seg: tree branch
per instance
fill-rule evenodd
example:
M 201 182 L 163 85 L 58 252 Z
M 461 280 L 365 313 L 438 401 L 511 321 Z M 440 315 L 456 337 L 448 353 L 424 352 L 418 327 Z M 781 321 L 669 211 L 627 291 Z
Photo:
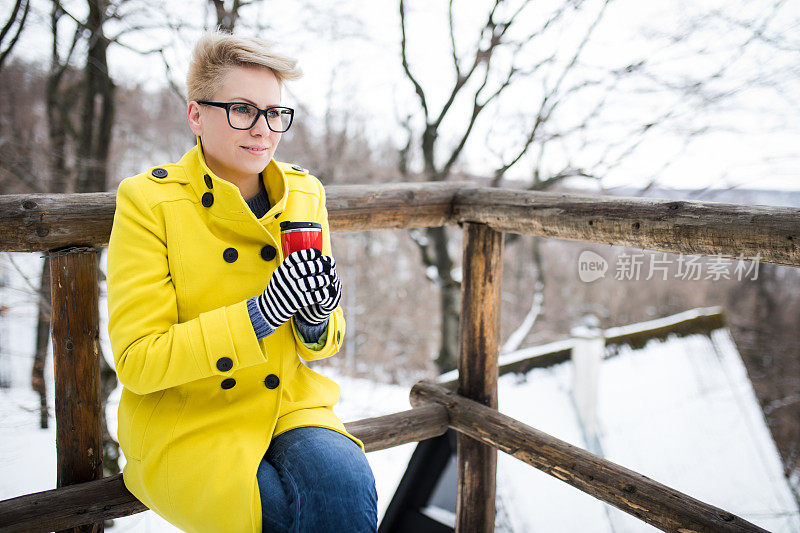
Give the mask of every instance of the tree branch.
M 411 72 L 408 62 L 406 49 L 407 47 L 406 28 L 405 17 L 405 0 L 400 0 L 399 8 L 400 10 L 401 32 L 401 45 L 402 65 L 405 73 L 414 86 L 424 112 L 426 125 L 428 122 L 429 114 L 425 95 L 421 86 Z
M 83 30 L 86 29 L 86 24 L 73 15 L 67 10 L 63 6 L 60 0 L 53 0 L 54 4 L 60 11 L 71 19 L 78 25 L 79 29 Z
M 421 253 L 421 258 L 426 269 L 426 276 L 437 284 L 441 282 L 441 278 L 432 279 L 428 271 L 435 269 L 438 273 L 438 266 L 431 254 L 431 244 L 429 239 L 417 228 L 415 228 L 408 230 L 408 234 L 419 248 Z
M 455 40 L 454 28 L 453 9 L 453 4 L 454 0 L 449 0 L 448 11 L 448 18 L 450 35 L 452 55 L 453 63 L 456 74 L 456 78 L 459 79 L 461 76 Z
M 6 170 L 7 174 L 15 178 L 19 181 L 27 186 L 32 193 L 42 193 L 46 192 L 35 178 L 30 178 L 37 174 L 28 168 L 18 169 L 19 165 L 11 164 L 0 156 L 0 169 Z
M 26 1 L 21 20 L 20 20 L 15 34 L 5 50 L 0 55 L 0 70 L 2 67 L 10 53 L 18 41 L 28 15 L 30 7 L 30 1 Z M 14 12 L 10 18 L 8 23 L 4 27 L 0 36 L 0 44 L 16 18 L 16 15 L 21 1 L 18 0 L 15 5 Z
M 526 154 L 534 142 L 540 126 L 547 121 L 559 103 L 558 99 L 547 109 L 548 104 L 558 91 L 567 74 L 574 68 L 583 49 L 588 42 L 593 32 L 599 23 L 610 0 L 606 0 L 597 16 L 587 31 L 570 61 L 565 67 L 554 86 L 547 92 L 543 98 L 533 126 L 521 148 L 509 162 L 504 164 L 495 171 L 492 182 L 493 186 L 498 186 L 504 174 Z M 563 13 L 563 8 L 546 23 L 542 30 L 549 24 Z M 537 65 L 537 68 L 550 59 L 547 59 Z M 570 95 L 572 89 L 563 94 Z M 497 93 L 491 97 L 497 97 Z
M 0 43 L 1 45 L 5 37 L 10 30 L 13 26 L 16 21 L 19 10 L 22 4 L 22 0 L 16 0 L 16 1 L 8 20 L 0 32 Z M 452 7 L 452 0 L 451 2 L 451 9 Z

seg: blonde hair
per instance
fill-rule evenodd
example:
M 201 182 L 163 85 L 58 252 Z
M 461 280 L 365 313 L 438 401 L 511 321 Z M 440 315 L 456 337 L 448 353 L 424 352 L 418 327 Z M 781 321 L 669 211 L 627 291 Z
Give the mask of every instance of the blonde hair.
M 227 74 L 231 68 L 242 66 L 264 67 L 270 69 L 275 75 L 280 85 L 286 80 L 293 80 L 302 77 L 302 71 L 296 66 L 297 60 L 272 51 L 272 43 L 257 38 L 239 37 L 216 29 L 205 33 L 198 41 L 194 48 L 187 77 L 186 102 L 211 99 L 221 87 Z

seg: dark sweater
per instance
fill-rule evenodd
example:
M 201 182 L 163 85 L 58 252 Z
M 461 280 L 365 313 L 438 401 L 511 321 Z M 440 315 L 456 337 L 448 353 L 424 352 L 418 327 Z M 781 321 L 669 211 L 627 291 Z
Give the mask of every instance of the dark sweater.
M 270 207 L 268 195 L 262 180 L 259 179 L 260 188 L 258 193 L 250 199 L 245 201 L 256 217 L 260 219 L 268 211 Z

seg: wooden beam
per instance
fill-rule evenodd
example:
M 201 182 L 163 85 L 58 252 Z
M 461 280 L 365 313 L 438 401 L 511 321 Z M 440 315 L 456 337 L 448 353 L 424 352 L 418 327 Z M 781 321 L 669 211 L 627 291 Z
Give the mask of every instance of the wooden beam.
M 345 423 L 345 429 L 363 442 L 367 452 L 377 451 L 412 442 L 416 442 L 442 435 L 448 428 L 447 411 L 437 404 L 437 409 L 428 409 L 429 405 L 418 408 L 383 416 L 368 418 L 352 422 Z
M 13 252 L 35 252 L 73 245 L 98 246 L 107 245 L 115 209 L 115 193 L 100 193 L 40 194 L 26 194 L 0 195 L 0 251 Z
M 510 373 L 524 374 L 535 368 L 546 368 L 567 361 L 571 358 L 572 351 L 571 346 L 567 348 L 562 348 L 528 357 L 503 363 L 502 356 L 499 360 L 498 371 L 498 377 Z M 445 381 L 437 381 L 437 384 L 449 390 L 457 391 L 458 385 L 458 378 Z
M 122 474 L 117 474 L 97 480 L 21 496 L 0 502 L 0 530 L 4 533 L 43 533 L 77 527 L 88 522 L 96 522 L 130 515 L 148 510 L 146 506 L 134 497 L 125 487 Z
M 55 531 L 79 526 L 88 522 L 98 522 L 146 511 L 147 507 L 135 498 L 125 487 L 122 473 L 109 477 L 0 501 L 0 528 L 4 533 L 21 532 L 31 533 Z M 422 407 L 388 415 L 345 423 L 346 429 L 363 442 L 367 451 L 375 451 L 407 443 L 435 437 L 444 434 L 448 426 L 447 410 L 440 405 L 429 403 Z
M 760 252 L 761 261 L 800 267 L 800 209 L 792 208 L 743 205 L 696 201 L 548 193 L 482 187 L 462 189 L 457 193 L 454 204 L 454 215 L 458 221 L 484 223 L 499 231 L 670 252 L 710 256 L 720 254 L 735 257 L 753 258 Z
M 424 183 L 399 183 L 372 185 L 334 185 L 326 187 L 327 206 L 331 231 L 356 231 L 424 227 L 436 227 L 452 224 L 453 200 L 457 191 L 469 184 L 461 182 Z
M 89 247 L 70 247 L 48 252 L 50 263 L 53 355 L 54 359 L 57 469 L 57 488 L 103 478 L 101 415 L 101 401 L 97 259 L 97 249 Z M 78 529 L 82 531 L 103 532 L 103 521 Z
M 465 182 L 372 184 L 326 186 L 328 212 L 332 232 L 439 226 L 469 221 L 488 224 L 497 231 L 539 235 L 557 238 L 687 254 L 755 257 L 760 252 L 762 261 L 800 267 L 800 209 L 676 200 L 546 193 L 473 186 Z M 107 246 L 115 207 L 115 192 L 93 193 L 0 195 L 0 251 L 14 252 L 40 251 L 74 244 Z
M 671 322 L 672 317 L 666 317 L 637 325 L 638 327 L 631 326 L 610 328 L 604 332 L 606 346 L 629 346 L 634 349 L 641 349 L 650 341 L 654 339 L 666 340 L 669 336 L 674 335 L 680 337 L 696 334 L 710 335 L 711 331 L 725 327 L 727 323 L 722 308 L 714 307 L 695 316 L 690 316 L 678 321 Z M 670 323 L 662 325 L 657 324 L 662 320 Z M 688 311 L 681 314 L 688 314 Z
M 463 397 L 434 383 L 422 381 L 413 386 L 410 395 L 411 405 L 420 406 L 432 402 L 442 404 L 448 409 L 451 427 L 472 438 L 493 446 L 563 481 L 664 531 L 679 532 L 763 532 L 767 531 L 731 513 L 700 501 L 633 471 L 551 436 L 479 403 Z
M 13 252 L 33 252 L 71 245 L 107 246 L 116 205 L 116 192 L 98 193 L 33 194 L 0 195 L 0 251 Z M 326 187 L 326 197 L 331 231 L 352 231 L 441 226 L 452 223 L 452 203 L 456 191 L 469 184 L 462 182 L 442 182 L 438 183 L 408 183 L 365 185 L 338 185 Z
M 464 227 L 463 253 L 462 262 L 463 273 L 460 327 L 460 340 L 458 393 L 495 410 L 498 404 L 497 392 L 502 269 L 503 235 L 485 225 L 468 223 Z M 460 433 L 457 437 L 458 473 L 458 491 L 456 527 L 456 533 L 489 533 L 494 531 L 496 484 L 497 450 Z

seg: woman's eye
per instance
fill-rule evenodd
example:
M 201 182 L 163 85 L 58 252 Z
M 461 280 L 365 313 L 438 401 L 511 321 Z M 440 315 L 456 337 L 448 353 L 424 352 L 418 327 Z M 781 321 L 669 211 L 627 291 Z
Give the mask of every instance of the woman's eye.
M 251 106 L 245 105 L 236 105 L 231 107 L 231 111 L 234 113 L 244 115 L 253 115 L 253 111 Z
M 266 112 L 268 118 L 276 118 L 278 117 L 280 113 L 279 111 L 274 109 L 271 109 Z

